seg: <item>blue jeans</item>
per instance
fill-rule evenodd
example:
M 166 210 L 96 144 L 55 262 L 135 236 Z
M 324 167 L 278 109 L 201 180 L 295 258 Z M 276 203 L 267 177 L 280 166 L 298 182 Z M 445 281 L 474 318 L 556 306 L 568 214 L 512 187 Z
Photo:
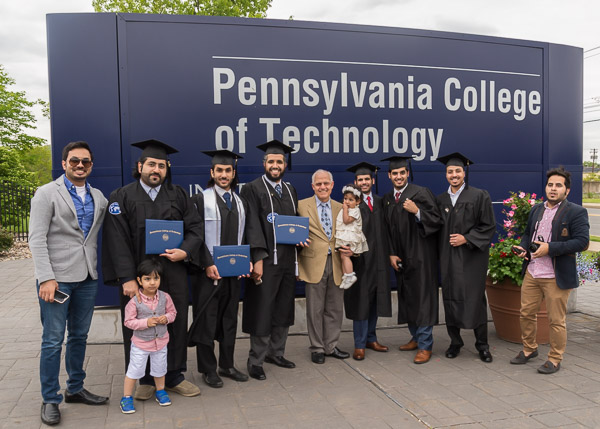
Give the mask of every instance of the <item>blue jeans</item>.
M 369 313 L 369 318 L 366 320 L 357 320 L 353 321 L 354 344 L 356 349 L 362 349 L 366 348 L 366 342 L 377 342 L 376 327 L 378 318 L 377 311 L 377 305 L 376 300 L 373 300 Z
M 418 343 L 418 349 L 431 351 L 433 344 L 433 326 L 417 326 L 408 322 L 408 327 L 410 332 L 412 336 L 412 340 Z
M 83 383 L 86 375 L 83 367 L 88 333 L 92 318 L 97 290 L 97 281 L 89 277 L 82 282 L 66 283 L 58 283 L 60 290 L 71 296 L 62 304 L 55 302 L 50 303 L 39 299 L 41 319 L 43 329 L 40 360 L 40 380 L 43 403 L 62 403 L 63 395 L 59 393 L 60 389 L 59 378 L 61 352 L 66 329 L 68 329 L 65 358 L 65 365 L 68 376 L 67 389 L 70 393 L 77 393 L 83 389 Z M 39 283 L 37 289 L 39 294 Z

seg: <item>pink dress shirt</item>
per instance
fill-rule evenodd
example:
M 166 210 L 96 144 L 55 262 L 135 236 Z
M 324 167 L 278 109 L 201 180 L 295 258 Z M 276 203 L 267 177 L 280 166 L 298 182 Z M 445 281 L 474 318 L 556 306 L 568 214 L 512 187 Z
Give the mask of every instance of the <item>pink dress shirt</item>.
M 546 243 L 551 242 L 552 222 L 561 203 L 555 205 L 553 208 L 548 208 L 546 201 L 544 205 L 545 210 L 542 219 L 539 223 L 537 230 L 531 238 L 531 242 L 536 241 L 538 236 L 541 235 Z M 533 259 L 528 265 L 528 271 L 533 278 L 555 278 L 554 268 L 551 256 L 546 255 L 540 258 Z

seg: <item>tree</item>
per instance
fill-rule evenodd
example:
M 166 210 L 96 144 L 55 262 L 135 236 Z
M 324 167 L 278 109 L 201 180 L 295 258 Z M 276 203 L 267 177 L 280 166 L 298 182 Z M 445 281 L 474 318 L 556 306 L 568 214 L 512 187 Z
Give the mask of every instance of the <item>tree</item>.
M 267 9 L 271 6 L 272 0 L 93 0 L 92 5 L 96 12 L 115 12 L 138 13 L 165 14 L 194 15 L 227 16 L 236 16 L 256 18 L 265 18 Z
M 32 187 L 36 187 L 38 184 L 34 173 L 28 171 L 23 167 L 20 155 L 20 153 L 12 148 L 0 146 L 0 182 L 9 182 L 23 186 Z
M 52 181 L 52 157 L 50 145 L 43 145 L 45 146 L 40 146 L 21 152 L 20 157 L 21 163 L 26 171 L 33 173 L 37 185 L 42 185 Z
M 11 91 L 10 86 L 14 85 L 15 81 L 7 73 L 2 65 L 0 65 L 0 145 L 11 149 L 24 150 L 42 145 L 46 142 L 43 138 L 32 136 L 26 133 L 26 129 L 36 129 L 35 123 L 36 121 L 34 114 L 30 109 L 37 105 L 45 106 L 45 102 L 41 100 L 29 101 L 23 91 Z

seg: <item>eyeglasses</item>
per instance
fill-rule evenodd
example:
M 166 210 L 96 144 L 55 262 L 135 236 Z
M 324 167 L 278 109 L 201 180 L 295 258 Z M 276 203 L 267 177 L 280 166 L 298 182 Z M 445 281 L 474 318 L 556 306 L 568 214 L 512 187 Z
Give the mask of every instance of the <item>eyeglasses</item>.
M 68 161 L 71 167 L 76 167 L 81 163 L 85 169 L 91 166 L 92 162 L 89 158 L 80 159 L 76 157 L 71 157 Z

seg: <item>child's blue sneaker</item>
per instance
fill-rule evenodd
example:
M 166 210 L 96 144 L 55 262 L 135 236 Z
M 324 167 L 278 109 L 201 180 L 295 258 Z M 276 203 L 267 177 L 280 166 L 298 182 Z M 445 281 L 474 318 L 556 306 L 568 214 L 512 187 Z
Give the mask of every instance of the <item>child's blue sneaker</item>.
M 167 406 L 171 405 L 171 402 L 168 394 L 164 389 L 162 390 L 157 390 L 155 394 L 156 398 L 156 400 L 159 404 L 161 406 Z
M 120 403 L 120 408 L 122 412 L 122 413 L 126 414 L 135 413 L 135 409 L 134 405 L 133 398 L 132 396 L 125 396 L 121 398 Z

